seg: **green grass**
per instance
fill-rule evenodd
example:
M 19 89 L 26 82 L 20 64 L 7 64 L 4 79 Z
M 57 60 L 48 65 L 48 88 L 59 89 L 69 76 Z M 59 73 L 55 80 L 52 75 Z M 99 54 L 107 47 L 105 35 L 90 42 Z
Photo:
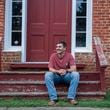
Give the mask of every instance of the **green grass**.
M 9 99 L 0 99 L 0 107 L 44 107 L 48 106 L 48 101 L 50 100 L 44 99 L 34 99 L 36 98 L 31 99 L 17 98 L 13 98 Z M 110 107 L 110 91 L 109 91 L 103 100 L 78 100 L 79 103 L 77 103 L 79 104 L 74 106 L 81 107 L 102 107 L 100 108 L 105 107 Z M 59 100 L 57 104 L 57 106 L 64 107 L 70 107 L 74 105 L 70 105 L 67 101 L 66 99 L 64 100 Z

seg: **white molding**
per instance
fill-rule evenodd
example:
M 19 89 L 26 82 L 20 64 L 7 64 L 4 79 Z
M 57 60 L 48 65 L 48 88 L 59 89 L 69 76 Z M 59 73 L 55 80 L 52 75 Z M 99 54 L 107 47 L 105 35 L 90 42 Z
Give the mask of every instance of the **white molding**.
M 9 46 L 10 42 L 10 39 L 9 39 L 11 35 L 10 30 L 11 32 L 11 12 L 12 14 L 11 7 L 12 9 L 11 4 L 9 0 L 6 0 L 5 5 L 5 31 L 4 36 L 5 34 L 4 41 L 4 50 L 8 50 L 9 47 L 10 49 L 10 44 Z
M 12 50 L 4 50 L 1 52 L 21 52 L 21 50 L 17 49 L 16 50 L 12 49 L 14 50 L 10 49 Z
M 86 42 L 88 52 L 92 52 L 92 9 L 93 5 L 92 7 L 93 3 L 92 5 L 93 0 L 87 0 L 87 10 L 88 8 L 87 13 L 87 44 Z
M 26 40 L 27 32 L 27 0 L 23 0 L 22 3 L 23 3 L 22 7 L 23 5 L 22 10 L 23 10 L 22 13 L 22 53 L 21 60 L 22 62 L 26 62 L 26 44 L 27 38 Z
M 75 40 L 76 33 L 75 35 L 76 29 L 76 0 L 72 0 L 72 26 L 71 31 L 72 29 L 71 34 L 71 52 L 74 56 L 75 50 L 75 44 L 76 38 Z

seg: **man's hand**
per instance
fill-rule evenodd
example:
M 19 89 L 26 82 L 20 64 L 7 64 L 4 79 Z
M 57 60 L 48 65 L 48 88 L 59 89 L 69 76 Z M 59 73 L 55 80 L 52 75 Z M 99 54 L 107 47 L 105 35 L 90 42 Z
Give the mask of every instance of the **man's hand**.
M 62 69 L 58 70 L 58 72 L 61 76 L 65 74 L 66 72 L 66 70 L 65 69 Z
M 49 68 L 49 72 L 50 70 L 51 72 L 60 74 L 61 76 L 65 74 L 67 71 L 70 72 L 76 71 L 76 66 L 74 64 L 72 67 L 71 65 L 69 69 L 61 69 L 57 70 L 53 68 Z
M 49 68 L 49 71 L 60 74 L 60 75 L 64 75 L 66 72 L 66 70 L 65 69 L 61 69 L 57 70 L 53 68 Z

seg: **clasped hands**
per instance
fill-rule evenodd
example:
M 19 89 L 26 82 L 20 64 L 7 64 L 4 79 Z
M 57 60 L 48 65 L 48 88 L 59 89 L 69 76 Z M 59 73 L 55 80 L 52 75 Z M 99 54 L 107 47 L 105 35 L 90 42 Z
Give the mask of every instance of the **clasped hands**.
M 66 74 L 67 70 L 65 69 L 59 69 L 58 71 L 58 75 L 59 74 L 62 76 Z

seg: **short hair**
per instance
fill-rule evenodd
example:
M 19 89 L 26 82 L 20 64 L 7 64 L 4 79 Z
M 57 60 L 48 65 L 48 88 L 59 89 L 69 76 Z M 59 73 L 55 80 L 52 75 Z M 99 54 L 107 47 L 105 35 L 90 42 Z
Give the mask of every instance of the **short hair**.
M 67 43 L 64 41 L 60 41 L 56 44 L 62 44 L 64 48 L 67 47 Z

